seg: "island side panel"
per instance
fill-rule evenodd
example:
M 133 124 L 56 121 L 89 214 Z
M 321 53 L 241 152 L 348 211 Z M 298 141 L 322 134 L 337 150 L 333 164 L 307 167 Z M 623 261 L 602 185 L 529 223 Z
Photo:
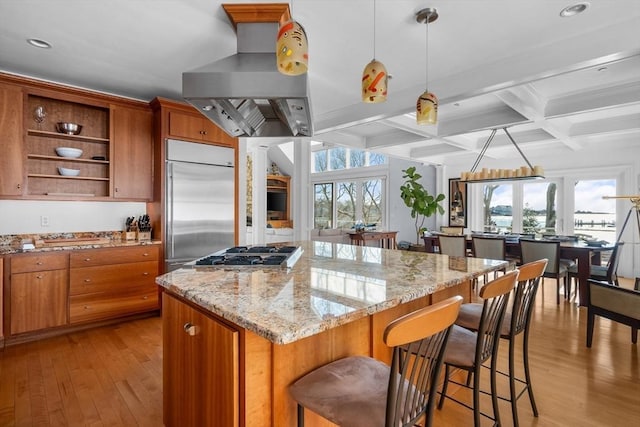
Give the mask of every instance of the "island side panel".
M 241 413 L 241 425 L 267 426 L 272 425 L 272 409 L 273 403 L 272 399 L 273 381 L 272 361 L 273 345 L 270 341 L 245 329 L 241 331 L 241 359 L 240 363 L 241 369 L 241 399 L 244 403 L 244 413 Z
M 290 396 L 288 392 L 288 386 L 307 373 L 316 368 L 338 359 L 353 355 L 370 355 L 371 339 L 370 319 L 366 317 L 350 323 L 286 345 L 273 345 L 273 421 L 272 426 L 296 426 L 296 403 Z M 316 417 L 307 411 L 309 415 L 305 420 L 305 427 L 314 427 L 327 424 L 323 423 Z
M 163 420 L 166 427 L 189 426 L 208 426 L 235 427 L 239 425 L 239 332 L 211 315 L 207 315 L 188 303 L 163 293 Z

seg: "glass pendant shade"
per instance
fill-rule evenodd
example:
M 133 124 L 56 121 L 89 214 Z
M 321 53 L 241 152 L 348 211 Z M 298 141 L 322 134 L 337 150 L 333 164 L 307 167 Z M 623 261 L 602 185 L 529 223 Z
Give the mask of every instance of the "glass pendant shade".
M 437 120 L 438 99 L 435 94 L 426 91 L 418 98 L 416 108 L 416 116 L 417 124 L 421 125 L 432 124 L 436 124 Z
M 387 94 L 388 74 L 384 65 L 380 62 L 374 59 L 369 63 L 367 64 L 363 72 L 362 79 L 362 101 L 368 103 L 377 103 L 385 101 L 387 98 Z
M 307 72 L 308 68 L 308 42 L 304 29 L 298 22 L 290 20 L 282 24 L 279 29 L 276 44 L 276 59 L 279 72 L 286 75 L 295 76 Z

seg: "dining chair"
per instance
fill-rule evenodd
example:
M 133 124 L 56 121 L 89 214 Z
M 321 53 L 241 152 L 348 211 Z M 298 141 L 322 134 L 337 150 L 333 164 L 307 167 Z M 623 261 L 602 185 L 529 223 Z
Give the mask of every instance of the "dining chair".
M 486 259 L 501 260 L 506 260 L 506 240 L 500 237 L 472 236 L 472 251 L 473 257 Z M 501 270 L 501 271 L 505 272 L 513 267 L 510 265 Z M 494 273 L 494 278 L 498 277 L 498 269 Z M 487 280 L 487 275 L 484 274 L 485 284 Z
M 638 327 L 640 329 L 640 292 L 635 290 L 628 289 L 617 286 L 611 284 L 590 279 L 588 283 L 588 287 L 589 293 L 587 307 L 587 334 L 586 345 L 589 349 L 592 345 L 595 317 L 596 315 L 627 325 L 631 327 L 631 339 L 633 344 L 637 344 Z
M 289 388 L 290 394 L 297 403 L 298 426 L 303 427 L 305 408 L 342 427 L 387 427 L 412 426 L 418 421 L 424 421 L 424 426 L 431 426 L 436 391 L 448 338 L 462 302 L 462 296 L 454 296 L 443 301 L 420 309 L 392 321 L 384 330 L 383 342 L 392 349 L 391 366 L 370 357 L 362 356 L 349 356 L 317 368 L 296 381 Z
M 509 360 L 507 373 L 497 370 L 497 373 L 508 376 L 510 389 L 509 398 L 499 396 L 500 399 L 510 402 L 512 410 L 513 423 L 515 427 L 519 425 L 517 410 L 517 401 L 527 390 L 534 417 L 539 416 L 532 389 L 528 353 L 528 342 L 532 315 L 539 283 L 547 264 L 547 259 L 542 259 L 518 267 L 519 272 L 518 281 L 511 304 L 507 309 L 500 333 L 500 337 L 509 341 Z M 478 330 L 482 313 L 482 303 L 468 303 L 462 305 L 455 324 L 473 331 Z M 516 336 L 523 333 L 522 346 L 522 361 L 525 379 L 516 377 L 515 364 L 515 358 Z M 516 382 L 525 386 L 520 392 L 516 394 Z
M 468 408 L 473 410 L 474 427 L 480 426 L 480 415 L 490 418 L 495 421 L 495 425 L 500 425 L 496 379 L 497 358 L 500 332 L 510 294 L 514 287 L 519 275 L 519 270 L 513 270 L 488 283 L 481 288 L 479 295 L 483 300 L 481 313 L 477 331 L 472 331 L 457 325 L 453 326 L 444 358 L 445 372 L 443 384 L 437 409 L 442 409 L 445 399 L 449 399 Z M 472 389 L 473 393 L 472 406 L 447 394 L 449 381 L 459 386 Z M 490 359 L 490 374 L 491 392 L 480 391 L 480 373 L 483 366 Z M 473 378 L 473 385 L 461 383 L 451 378 L 451 374 L 454 369 L 460 369 L 468 372 Z M 480 411 L 480 393 L 491 395 L 493 411 L 493 417 Z
M 594 280 L 606 282 L 619 287 L 617 272 L 620 257 L 619 256 L 620 251 L 624 245 L 624 242 L 617 242 L 612 250 L 611 255 L 606 266 L 596 265 L 590 265 L 590 274 L 589 278 Z M 569 289 L 569 294 L 571 293 L 572 285 L 575 278 L 576 284 L 576 291 L 579 287 L 577 283 L 578 273 L 577 265 L 571 267 L 568 269 Z
M 467 254 L 467 245 L 466 236 L 462 235 L 458 236 L 450 236 L 438 235 L 438 243 L 440 254 L 448 255 L 450 256 L 465 257 Z
M 556 301 L 558 305 L 560 301 L 560 282 L 563 278 L 565 299 L 569 297 L 568 292 L 568 267 L 560 262 L 560 242 L 553 240 L 536 240 L 520 239 L 520 248 L 523 265 L 538 260 L 544 259 L 548 260 L 542 281 L 544 286 L 544 278 L 553 278 L 557 280 L 556 295 Z

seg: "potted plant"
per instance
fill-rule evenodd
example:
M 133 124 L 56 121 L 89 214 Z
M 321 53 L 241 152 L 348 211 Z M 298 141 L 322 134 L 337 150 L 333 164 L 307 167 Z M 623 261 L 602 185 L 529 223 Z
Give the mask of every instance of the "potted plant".
M 411 209 L 411 217 L 415 219 L 416 240 L 416 244 L 420 245 L 420 238 L 427 229 L 423 226 L 426 218 L 431 216 L 437 212 L 444 214 L 445 210 L 439 203 L 445 199 L 445 195 L 441 193 L 436 196 L 430 195 L 423 185 L 418 180 L 423 176 L 416 172 L 416 167 L 410 167 L 403 171 L 403 176 L 406 180 L 400 188 L 401 192 L 401 196 L 406 206 Z

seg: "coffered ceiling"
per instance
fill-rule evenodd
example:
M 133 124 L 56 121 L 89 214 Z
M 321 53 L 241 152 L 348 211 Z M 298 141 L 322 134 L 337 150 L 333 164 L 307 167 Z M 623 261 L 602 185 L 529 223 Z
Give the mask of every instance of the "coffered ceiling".
M 375 150 L 386 154 L 436 164 L 467 161 L 476 157 L 492 128 L 507 126 L 523 150 L 554 154 L 581 150 L 604 142 L 614 149 L 640 144 L 640 2 L 636 0 L 592 0 L 584 13 L 568 18 L 560 18 L 560 9 L 573 3 L 569 0 L 376 0 L 375 55 L 391 74 L 388 100 L 380 105 L 360 103 L 360 73 L 373 56 L 373 0 L 294 0 L 291 14 L 305 27 L 310 44 L 309 79 L 316 140 Z M 165 0 L 133 0 L 87 1 L 5 0 L 0 3 L 0 70 L 145 100 L 158 96 L 181 99 L 181 73 L 236 53 L 236 35 L 220 3 L 259 3 L 263 1 Z M 417 126 L 412 115 L 416 99 L 425 89 L 428 62 L 428 88 L 440 98 L 439 123 L 435 126 Z M 416 12 L 426 7 L 436 7 L 440 18 L 429 26 L 429 44 L 427 48 L 425 26 L 415 21 Z M 509 140 L 500 132 L 486 155 L 498 158 L 514 154 Z M 26 44 L 29 37 L 51 42 L 52 49 L 38 49 Z

